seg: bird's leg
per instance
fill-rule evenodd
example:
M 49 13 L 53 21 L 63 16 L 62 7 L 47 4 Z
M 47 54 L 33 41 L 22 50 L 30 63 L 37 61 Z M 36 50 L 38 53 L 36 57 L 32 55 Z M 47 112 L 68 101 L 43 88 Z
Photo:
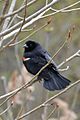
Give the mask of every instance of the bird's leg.
M 38 80 L 40 84 L 41 83 L 43 79 L 38 75 L 37 80 L 37 82 Z

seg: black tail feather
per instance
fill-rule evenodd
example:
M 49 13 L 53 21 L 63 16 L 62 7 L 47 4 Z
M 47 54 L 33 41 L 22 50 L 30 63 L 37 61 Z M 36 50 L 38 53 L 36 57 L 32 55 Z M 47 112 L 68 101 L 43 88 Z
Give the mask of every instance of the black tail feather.
M 70 84 L 70 80 L 69 80 L 58 73 L 54 72 L 50 72 L 49 74 L 49 78 L 46 79 L 45 77 L 44 80 L 43 86 L 47 89 L 51 91 L 64 89 L 65 88 Z

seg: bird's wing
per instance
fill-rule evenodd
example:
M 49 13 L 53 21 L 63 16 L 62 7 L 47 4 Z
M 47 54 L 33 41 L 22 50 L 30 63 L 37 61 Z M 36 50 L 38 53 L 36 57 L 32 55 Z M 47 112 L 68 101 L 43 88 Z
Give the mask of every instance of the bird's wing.
M 49 53 L 45 50 L 44 49 L 43 54 L 47 62 L 51 60 L 51 64 L 50 65 L 54 70 L 58 71 L 56 63 L 53 61 Z
M 31 60 L 34 62 L 32 63 L 38 64 L 36 65 L 43 67 L 46 63 L 47 65 L 47 62 L 45 56 L 41 55 L 43 54 L 39 54 L 37 55 L 32 57 Z
M 36 52 L 36 56 L 34 58 L 33 56 L 33 61 L 39 65 L 45 66 L 44 65 L 46 64 L 52 59 L 48 52 L 46 50 L 42 49 L 40 51 Z M 57 71 L 57 66 L 53 60 L 52 60 L 49 66 L 51 68 L 52 68 Z
M 50 55 L 46 50 L 45 53 L 45 57 L 47 61 L 50 61 L 51 59 L 51 62 L 56 69 L 57 67 L 56 63 L 52 60 L 52 59 Z

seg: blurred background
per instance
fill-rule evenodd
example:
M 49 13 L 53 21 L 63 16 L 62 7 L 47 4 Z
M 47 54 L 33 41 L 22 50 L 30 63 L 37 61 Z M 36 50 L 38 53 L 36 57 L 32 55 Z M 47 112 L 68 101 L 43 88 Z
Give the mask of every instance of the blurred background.
M 70 30 L 71 34 L 70 38 L 68 42 L 61 50 L 54 59 L 57 65 L 58 65 L 67 58 L 74 54 L 75 53 L 80 49 L 80 39 L 79 41 L 80 35 L 80 11 L 72 11 L 70 12 L 61 12 L 43 19 L 38 20 L 27 28 L 25 29 L 33 29 L 28 32 L 24 31 L 20 33 L 16 40 L 17 41 L 21 40 L 37 29 L 41 26 L 42 26 L 50 20 L 51 20 L 51 23 L 36 33 L 28 39 L 26 40 L 32 40 L 37 41 L 44 47 L 48 50 L 52 57 L 55 53 L 60 47 L 67 38 Z M 23 45 L 25 41 L 20 44 L 9 48 L 6 48 L 0 55 L 0 96 L 19 87 L 28 81 L 32 78 L 25 69 L 22 62 L 23 50 Z M 28 88 L 24 90 L 23 90 L 15 96 L 4 105 L 0 108 L 0 112 L 4 111 L 9 105 L 12 100 L 13 104 L 8 111 L 4 114 L 0 116 L 0 120 L 13 120 L 17 117 L 23 114 L 32 109 L 38 105 L 39 105 L 52 96 L 59 92 L 59 91 L 50 92 L 46 90 L 42 87 L 41 83 L 35 83 L 35 84 Z M 65 93 L 60 96 L 53 101 L 51 102 L 56 102 L 59 106 L 54 113 L 50 116 L 49 120 L 80 120 L 80 84 L 79 84 L 69 90 Z M 78 57 L 77 57 L 67 63 L 63 66 L 60 68 L 66 68 L 66 65 L 67 66 L 71 67 L 66 71 L 60 72 L 66 77 L 71 80 L 71 84 L 72 83 L 80 79 L 80 58 Z M 22 120 L 47 120 L 48 117 L 51 112 L 54 108 L 54 106 L 50 106 L 48 107 L 42 108 L 31 114 L 27 117 L 26 117 Z M 37 11 L 44 6 L 45 6 L 45 0 L 36 0 L 36 2 L 28 7 L 27 10 L 27 16 L 31 15 L 32 14 Z M 52 6 L 55 9 L 60 9 L 67 6 L 72 4 L 78 1 L 78 0 L 60 0 Z M 21 0 L 17 0 L 16 3 L 14 11 L 18 9 L 23 3 L 23 1 Z M 6 0 L 1 0 L 0 3 L 0 10 L 1 12 L 5 1 Z M 9 41 L 12 39 L 10 37 L 3 42 L 3 46 L 4 45 Z M 8 7 L 6 11 L 6 13 L 7 13 L 11 4 L 12 0 L 9 0 Z M 17 23 L 17 22 L 21 20 L 17 17 L 13 23 L 13 25 Z M 23 12 L 19 12 L 19 16 L 23 17 Z M 73 8 L 80 7 L 80 2 L 79 4 L 73 7 Z M 0 26 L 0 30 L 2 30 L 3 22 Z M 52 0 L 48 0 L 49 4 Z M 0 101 L 1 104 L 4 99 Z M 29 2 L 32 0 L 26 0 Z

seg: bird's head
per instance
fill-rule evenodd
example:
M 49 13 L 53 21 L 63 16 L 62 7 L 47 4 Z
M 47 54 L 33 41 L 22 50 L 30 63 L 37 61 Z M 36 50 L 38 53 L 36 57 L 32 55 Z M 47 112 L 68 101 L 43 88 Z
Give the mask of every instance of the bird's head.
M 34 50 L 39 44 L 36 42 L 29 40 L 31 41 L 27 41 L 24 45 L 23 48 L 24 48 L 26 52 L 30 52 Z

